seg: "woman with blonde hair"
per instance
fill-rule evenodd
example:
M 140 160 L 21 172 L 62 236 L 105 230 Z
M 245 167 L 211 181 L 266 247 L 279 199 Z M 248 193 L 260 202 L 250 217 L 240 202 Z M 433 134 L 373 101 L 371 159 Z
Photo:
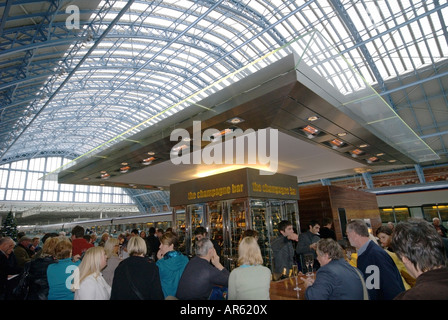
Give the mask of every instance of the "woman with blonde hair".
M 67 284 L 68 281 L 72 282 L 72 272 L 78 268 L 80 261 L 72 258 L 72 242 L 66 237 L 61 237 L 59 242 L 56 245 L 54 249 L 54 257 L 58 262 L 48 265 L 47 270 L 47 276 L 49 288 L 48 296 L 48 300 L 74 300 L 74 293 Z
M 102 273 L 104 278 L 109 285 L 112 286 L 114 274 L 116 268 L 121 261 L 121 260 L 118 255 L 119 249 L 119 239 L 110 237 L 106 242 L 104 246 L 105 252 L 108 259 L 107 262 L 107 266 L 103 269 Z
M 81 263 L 75 273 L 73 289 L 75 290 L 75 300 L 110 300 L 111 288 L 102 275 L 101 270 L 104 269 L 107 263 L 107 258 L 103 247 L 99 246 L 88 248 L 85 253 Z
M 39 255 L 40 256 L 29 262 L 29 292 L 26 300 L 47 300 L 48 296 L 49 287 L 47 277 L 47 269 L 50 264 L 57 263 L 57 261 L 54 256 L 55 254 L 55 247 L 60 241 L 59 237 L 51 237 L 47 238 Z
M 270 300 L 269 292 L 271 277 L 271 273 L 270 269 L 262 265 L 263 261 L 260 248 L 255 238 L 251 236 L 242 238 L 238 248 L 238 261 L 239 267 L 238 267 L 231 271 L 228 283 L 228 300 Z
M 150 263 L 145 256 L 147 251 L 146 242 L 139 236 L 134 236 L 129 239 L 127 246 L 129 257 L 122 260 L 115 270 L 114 277 L 112 285 L 111 300 L 163 300 L 164 297 L 161 285 L 158 267 L 155 263 Z

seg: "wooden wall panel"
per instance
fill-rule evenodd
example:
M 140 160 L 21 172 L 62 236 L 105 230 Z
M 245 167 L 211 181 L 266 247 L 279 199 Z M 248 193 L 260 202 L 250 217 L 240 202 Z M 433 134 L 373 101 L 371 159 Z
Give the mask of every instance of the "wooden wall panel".
M 354 219 L 370 219 L 372 226 L 372 234 L 381 224 L 381 220 L 378 206 L 375 194 L 337 186 L 312 186 L 308 187 L 303 187 L 299 188 L 299 214 L 301 229 L 306 231 L 308 228 L 307 224 L 312 220 L 316 220 L 322 224 L 323 217 L 332 217 L 334 229 L 338 240 L 343 238 L 342 231 L 339 219 L 338 209 L 341 208 L 345 209 L 347 221 Z

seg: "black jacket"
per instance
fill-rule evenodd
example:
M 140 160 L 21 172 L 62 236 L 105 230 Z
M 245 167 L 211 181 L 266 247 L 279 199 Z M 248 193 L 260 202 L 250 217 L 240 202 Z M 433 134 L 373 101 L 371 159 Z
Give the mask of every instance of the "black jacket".
M 49 288 L 47 277 L 47 270 L 48 266 L 58 261 L 49 256 L 41 258 L 38 258 L 26 263 L 30 264 L 29 277 L 29 292 L 27 300 L 47 300 Z
M 228 287 L 229 270 L 225 269 L 220 270 L 215 267 L 208 261 L 202 258 L 195 256 L 188 262 L 180 279 L 176 296 L 179 300 L 207 300 L 214 286 L 219 286 Z
M 122 261 L 115 269 L 111 293 L 111 300 L 163 300 L 164 296 L 161 285 L 158 267 L 154 262 L 149 262 L 147 258 L 138 256 L 130 256 Z

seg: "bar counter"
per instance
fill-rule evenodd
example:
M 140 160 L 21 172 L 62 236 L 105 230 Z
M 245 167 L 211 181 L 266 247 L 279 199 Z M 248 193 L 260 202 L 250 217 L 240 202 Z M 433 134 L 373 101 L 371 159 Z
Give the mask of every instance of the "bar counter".
M 299 296 L 297 296 L 297 292 L 298 291 L 294 290 L 295 286 L 295 281 L 294 277 L 292 277 L 276 281 L 271 281 L 270 290 L 270 300 L 305 300 L 305 282 L 301 278 L 301 277 L 305 278 L 305 275 L 302 274 L 298 276 L 297 285 L 300 288 L 299 292 Z M 315 271 L 314 276 L 315 278 Z

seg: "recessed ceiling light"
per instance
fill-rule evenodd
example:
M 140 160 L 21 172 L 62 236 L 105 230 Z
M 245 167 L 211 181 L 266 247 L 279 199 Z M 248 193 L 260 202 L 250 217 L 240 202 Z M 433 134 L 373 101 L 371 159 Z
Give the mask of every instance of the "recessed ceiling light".
M 358 147 L 362 148 L 368 147 L 368 144 L 363 144 Z
M 172 154 L 178 154 L 179 152 L 180 151 L 184 149 L 189 149 L 190 147 L 188 145 L 184 144 L 183 145 L 175 147 L 173 147 L 173 149 L 171 151 Z
M 351 155 L 356 158 L 356 157 L 365 153 L 364 151 L 359 149 L 355 149 L 355 150 L 350 151 Z
M 334 139 L 330 141 L 330 145 L 331 144 L 333 149 L 341 147 L 345 144 L 342 140 L 336 139 Z
M 397 161 L 398 160 L 393 159 L 391 160 L 390 160 L 387 162 L 393 163 Z
M 383 156 L 385 154 L 383 153 L 380 153 L 376 154 L 376 156 Z
M 244 119 L 238 117 L 234 117 L 234 118 L 227 120 L 226 122 L 234 124 L 238 124 L 245 121 Z
M 367 159 L 367 161 L 369 164 L 375 162 L 379 161 L 379 158 L 375 157 L 371 157 Z
M 305 133 L 309 139 L 310 139 L 314 138 L 318 133 L 319 135 L 319 130 L 312 126 L 308 125 L 301 129 L 305 132 Z
M 342 132 L 337 134 L 339 137 L 342 137 L 348 134 L 346 132 Z
M 106 172 L 105 172 L 101 174 L 101 179 L 104 179 L 105 180 L 110 178 L 110 174 L 109 174 Z
M 309 116 L 307 120 L 311 122 L 314 121 L 318 120 L 320 118 L 317 116 Z
M 150 158 L 146 158 L 142 160 L 142 164 L 145 165 L 150 165 L 152 162 L 153 161 L 155 160 L 155 157 L 148 157 Z
M 126 173 L 130 170 L 130 166 L 126 166 L 128 165 L 121 167 L 120 170 L 121 173 Z

